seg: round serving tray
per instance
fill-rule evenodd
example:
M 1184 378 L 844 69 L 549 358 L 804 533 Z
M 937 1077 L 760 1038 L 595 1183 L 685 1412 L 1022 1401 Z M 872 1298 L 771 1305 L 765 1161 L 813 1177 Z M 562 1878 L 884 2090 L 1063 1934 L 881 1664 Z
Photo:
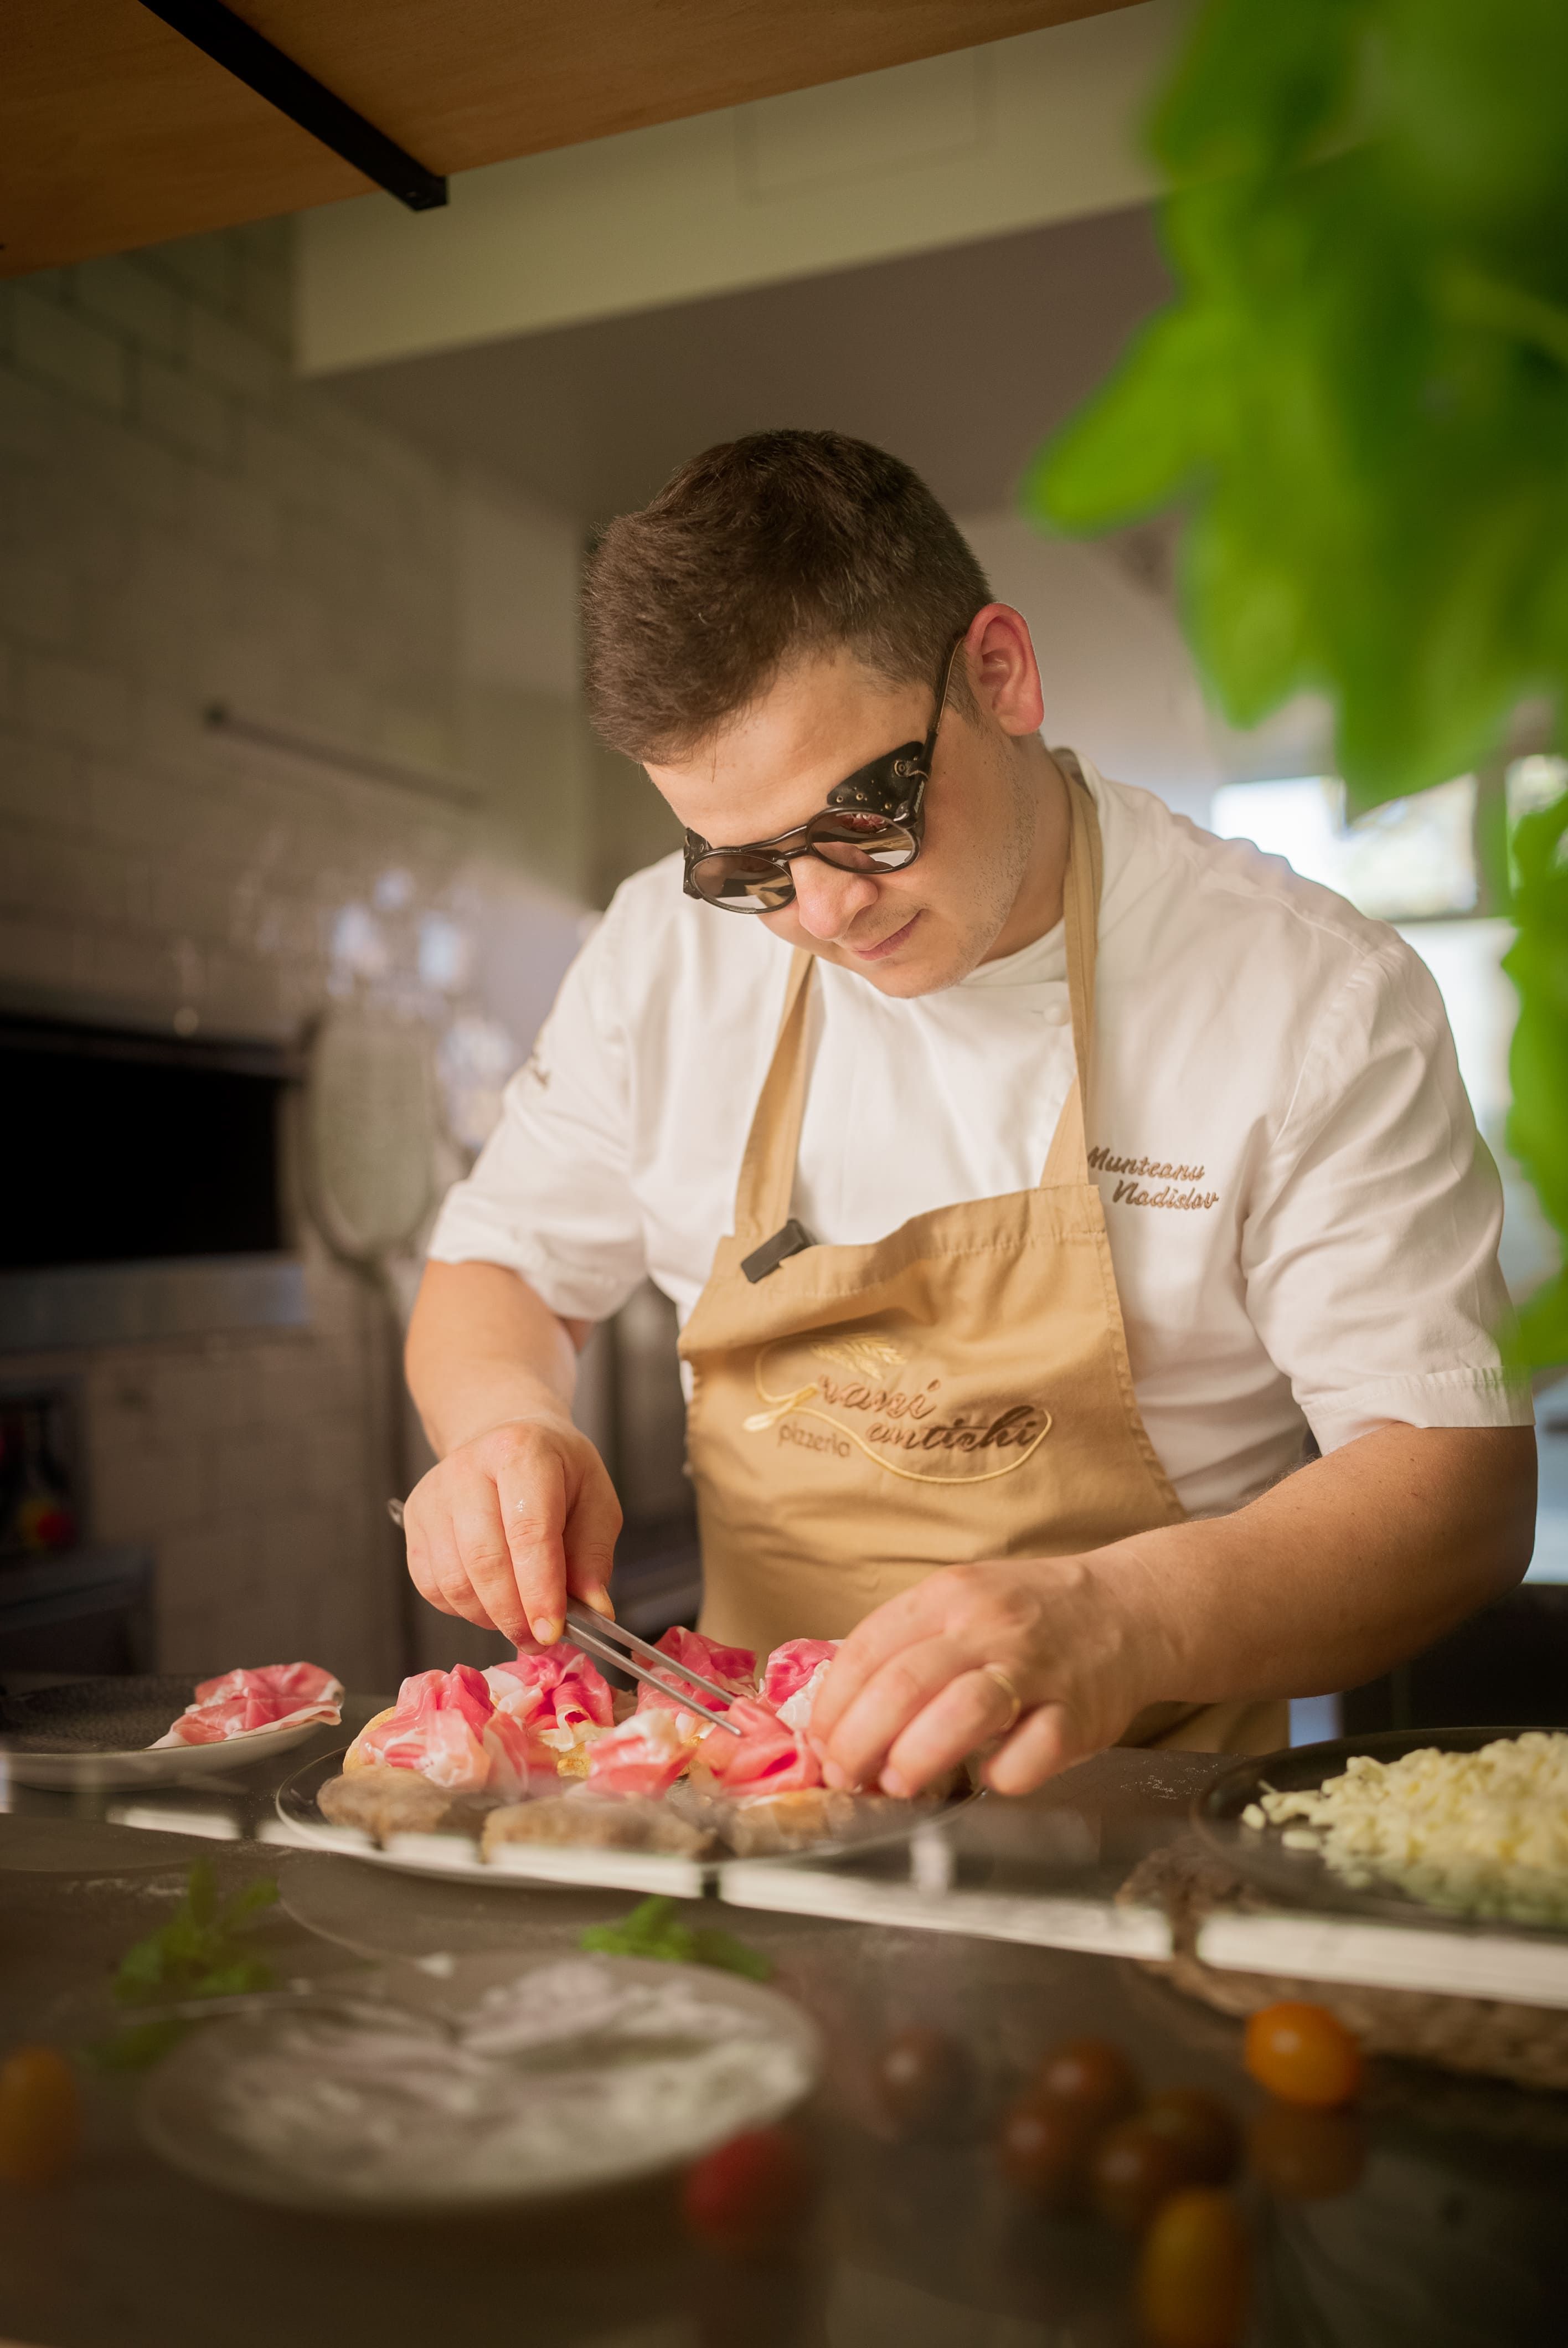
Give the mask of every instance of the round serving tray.
M 923 1825 L 944 1824 L 981 1798 L 983 1788 L 968 1787 L 943 1800 L 915 1800 L 892 1825 L 882 1811 L 868 1819 L 866 1834 L 835 1838 L 787 1851 L 743 1859 L 721 1849 L 699 1859 L 626 1849 L 603 1849 L 589 1845 L 512 1845 L 510 1864 L 499 1867 L 484 1860 L 474 1839 L 459 1833 L 397 1837 L 384 1849 L 358 1830 L 333 1826 L 322 1816 L 316 1797 L 322 1785 L 340 1773 L 344 1746 L 312 1760 L 283 1783 L 274 1797 L 278 1817 L 292 1840 L 405 1872 L 462 1879 L 490 1885 L 535 1883 L 551 1874 L 550 1860 L 568 1851 L 581 1861 L 574 1879 L 592 1882 L 592 1861 L 605 1860 L 603 1880 L 611 1887 L 625 1881 L 628 1866 L 646 1867 L 657 1873 L 701 1872 L 728 1864 L 774 1867 L 867 1853 L 905 1844 Z M 533 1850 L 542 1856 L 540 1877 L 529 1877 L 524 1854 Z
M 1343 1772 L 1352 1756 L 1367 1756 L 1387 1764 L 1419 1749 L 1470 1754 L 1496 1740 L 1531 1733 L 1518 1726 L 1389 1731 L 1279 1751 L 1245 1763 L 1211 1783 L 1194 1801 L 1191 1819 L 1199 1835 L 1244 1880 L 1288 1902 L 1398 1923 L 1451 1931 L 1468 1930 L 1560 1943 L 1567 1936 L 1563 1929 L 1498 1917 L 1465 1915 L 1417 1900 L 1390 1887 L 1374 1890 L 1351 1888 L 1314 1851 L 1285 1847 L 1279 1828 L 1253 1829 L 1242 1824 L 1242 1811 L 1264 1791 L 1311 1791 Z
M 122 1790 L 182 1782 L 194 1775 L 221 1774 L 288 1751 L 322 1729 L 322 1720 L 279 1724 L 214 1743 L 149 1749 L 192 1701 L 195 1678 L 127 1675 L 87 1679 L 0 1697 L 0 1747 L 9 1776 L 17 1784 L 39 1790 Z

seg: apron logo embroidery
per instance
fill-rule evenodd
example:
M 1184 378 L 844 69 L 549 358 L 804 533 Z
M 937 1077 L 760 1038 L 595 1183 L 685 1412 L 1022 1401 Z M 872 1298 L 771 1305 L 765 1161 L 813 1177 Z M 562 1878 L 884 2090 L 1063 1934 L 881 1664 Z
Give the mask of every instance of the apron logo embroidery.
M 856 1333 L 842 1339 L 808 1344 L 809 1354 L 851 1373 L 847 1379 L 822 1370 L 810 1383 L 782 1392 L 771 1391 L 764 1378 L 765 1365 L 798 1341 L 782 1341 L 759 1352 L 755 1366 L 756 1391 L 765 1407 L 744 1417 L 743 1431 L 762 1435 L 777 1427 L 778 1439 L 847 1457 L 850 1443 L 886 1472 L 909 1480 L 954 1484 L 989 1480 L 1022 1467 L 1051 1428 L 1052 1414 L 1039 1402 L 971 1405 L 945 1417 L 936 1398 L 943 1382 L 939 1376 L 911 1387 L 895 1382 L 910 1360 L 908 1350 L 875 1333 Z M 833 1431 L 833 1439 L 808 1437 L 790 1422 L 797 1416 L 819 1420 Z M 977 1459 L 969 1473 L 951 1471 L 954 1456 Z M 850 1411 L 872 1422 L 865 1427 L 839 1415 Z M 1011 1453 L 995 1465 L 980 1465 L 983 1458 Z M 915 1457 L 932 1465 L 913 1465 Z
M 1186 1210 L 1208 1210 L 1219 1202 L 1220 1193 L 1177 1186 L 1199 1184 L 1207 1169 L 1202 1164 L 1194 1166 L 1115 1156 L 1102 1144 L 1088 1152 L 1087 1164 L 1091 1171 L 1109 1173 L 1124 1178 L 1116 1181 L 1111 1203 L 1124 1203 L 1134 1207 Z M 1142 1178 L 1164 1183 L 1167 1187 L 1158 1192 L 1139 1187 Z
M 844 1340 L 815 1344 L 810 1348 L 815 1356 L 846 1366 L 865 1375 L 882 1374 L 902 1367 L 908 1357 L 907 1350 L 881 1337 L 867 1334 L 851 1336 Z

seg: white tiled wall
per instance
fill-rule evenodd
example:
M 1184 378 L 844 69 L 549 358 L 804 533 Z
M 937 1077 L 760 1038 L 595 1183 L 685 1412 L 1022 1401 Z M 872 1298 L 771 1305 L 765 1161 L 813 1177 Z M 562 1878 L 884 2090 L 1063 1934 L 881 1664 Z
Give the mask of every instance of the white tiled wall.
M 0 285 L 0 1002 L 206 1032 L 292 1038 L 336 988 L 369 983 L 439 1025 L 453 1007 L 411 967 L 424 916 L 440 914 L 470 934 L 476 953 L 464 1005 L 502 1018 L 526 1045 L 590 880 L 592 759 L 576 705 L 572 619 L 578 544 L 572 525 L 433 464 L 325 389 L 292 379 L 287 342 L 291 258 L 287 225 L 270 224 Z M 159 1560 L 161 1662 L 197 1670 L 312 1654 L 361 1685 L 384 1686 L 395 1664 L 396 1574 L 380 1503 L 388 1487 L 386 1329 L 368 1291 L 305 1233 L 313 1325 L 0 1365 L 6 1378 L 59 1366 L 84 1375 L 97 1536 L 150 1542 Z M 274 754 L 228 747 L 203 722 L 212 702 L 287 727 L 478 782 L 477 812 Z M 345 906 L 375 922 L 395 899 L 380 975 L 353 977 L 340 953 Z M 104 1179 L 126 1138 L 104 1136 Z

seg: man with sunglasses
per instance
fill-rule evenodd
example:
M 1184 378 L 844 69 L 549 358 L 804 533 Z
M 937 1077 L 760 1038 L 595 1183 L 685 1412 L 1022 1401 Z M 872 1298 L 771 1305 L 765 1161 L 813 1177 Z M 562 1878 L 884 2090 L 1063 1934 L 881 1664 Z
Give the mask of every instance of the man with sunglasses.
M 991 593 L 962 537 L 907 467 L 841 435 L 774 432 L 709 451 L 605 535 L 589 565 L 586 606 L 590 710 L 610 744 L 641 760 L 686 829 L 683 852 L 626 883 L 570 975 L 495 1137 L 438 1222 L 409 1342 L 409 1378 L 440 1461 L 408 1500 L 409 1568 L 432 1603 L 512 1635 L 559 1636 L 569 1595 L 602 1607 L 620 1514 L 603 1466 L 569 1418 L 574 1349 L 648 1275 L 679 1308 L 706 1585 L 702 1628 L 760 1651 L 793 1635 L 843 1639 L 812 1719 L 829 1781 L 910 1792 L 982 1745 L 994 1787 L 1017 1792 L 1115 1739 L 1261 1751 L 1285 1741 L 1285 1699 L 1360 1683 L 1450 1628 L 1524 1570 L 1534 1509 L 1530 1403 L 1500 1362 L 1499 1188 L 1465 1102 L 1436 990 L 1398 936 L 1243 844 L 1218 841 L 1041 739 L 1043 695 L 1027 623 Z

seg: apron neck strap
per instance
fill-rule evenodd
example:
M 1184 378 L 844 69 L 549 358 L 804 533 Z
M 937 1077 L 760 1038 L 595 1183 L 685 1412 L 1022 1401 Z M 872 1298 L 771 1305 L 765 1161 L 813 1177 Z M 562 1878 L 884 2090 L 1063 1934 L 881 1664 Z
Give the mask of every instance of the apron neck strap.
M 1102 875 L 1102 839 L 1094 803 L 1074 754 L 1060 748 L 1050 754 L 1067 783 L 1071 825 L 1069 856 L 1064 879 L 1064 932 L 1069 995 L 1077 1072 L 1053 1138 L 1041 1180 L 1042 1186 L 1087 1181 L 1086 1111 L 1091 1073 L 1098 911 Z M 781 1228 L 789 1214 L 804 1106 L 807 1067 L 805 1038 L 815 956 L 799 947 L 793 952 L 774 1049 L 752 1122 L 736 1188 L 736 1238 L 759 1241 Z
M 781 1228 L 788 1216 L 804 1106 L 807 1057 L 804 1044 L 810 985 L 815 957 L 803 948 L 793 952 L 774 1049 L 752 1121 L 737 1187 L 735 1214 L 736 1238 L 759 1242 Z
M 1094 801 L 1074 752 L 1061 747 L 1050 754 L 1067 783 L 1071 828 L 1069 857 L 1064 880 L 1064 941 L 1070 1010 L 1075 1053 L 1075 1075 L 1052 1139 L 1041 1178 L 1041 1188 L 1088 1181 L 1086 1129 L 1090 1121 L 1094 1034 L 1098 917 L 1102 881 L 1102 841 Z

